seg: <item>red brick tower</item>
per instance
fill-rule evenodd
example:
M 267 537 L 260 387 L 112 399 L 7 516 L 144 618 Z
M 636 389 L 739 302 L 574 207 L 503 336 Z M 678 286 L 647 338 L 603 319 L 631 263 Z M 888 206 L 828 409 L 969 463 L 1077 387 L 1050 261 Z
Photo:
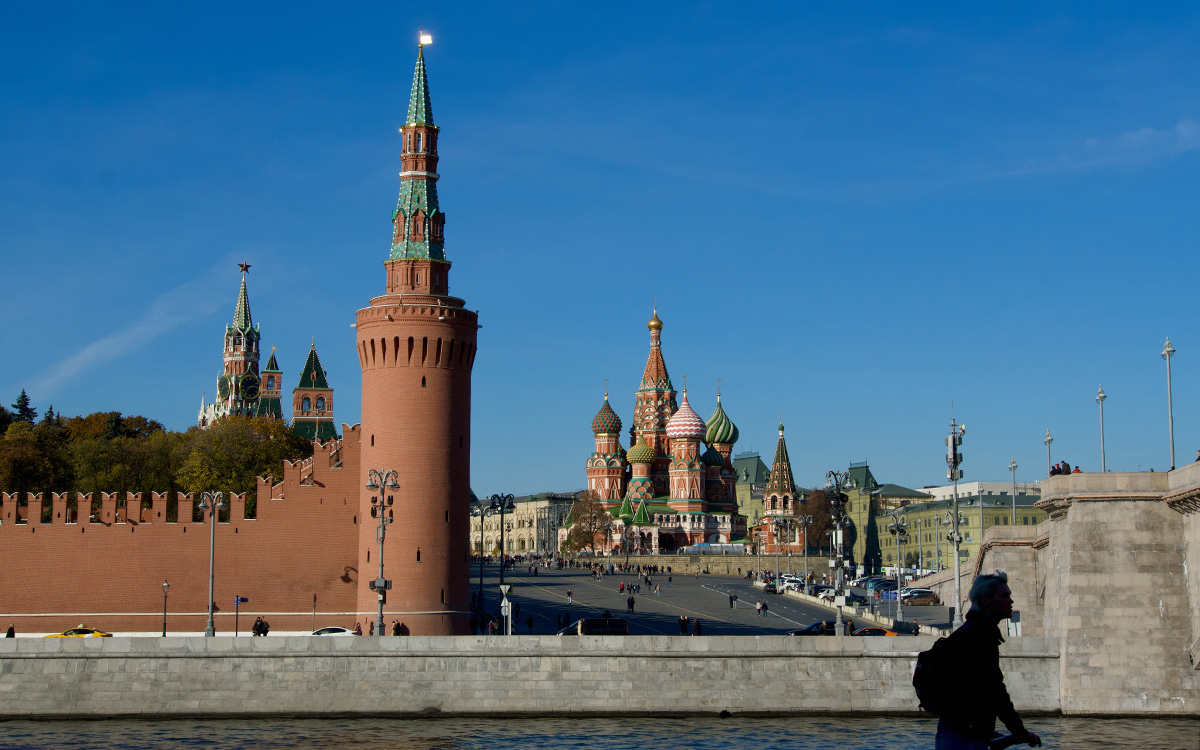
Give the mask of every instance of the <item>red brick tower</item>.
M 423 50 L 419 48 L 406 122 L 402 128 L 402 163 L 400 197 L 393 215 L 391 250 L 386 266 L 385 292 L 356 314 L 357 345 L 362 371 L 362 441 L 358 589 L 358 611 L 363 620 L 373 619 L 378 600 L 367 584 L 378 575 L 377 525 L 370 515 L 371 492 L 365 488 L 371 468 L 397 471 L 393 525 L 388 526 L 384 551 L 385 577 L 394 582 L 384 605 L 385 621 L 400 620 L 415 635 L 469 634 L 468 585 L 471 372 L 476 352 L 477 314 L 465 309 L 463 300 L 448 296 L 449 263 L 445 258 L 443 239 L 444 217 L 437 202 L 437 128 L 433 123 Z
M 661 350 L 661 333 L 664 323 L 658 318 L 656 306 L 653 316 L 647 325 L 651 335 L 651 349 L 636 397 L 633 422 L 630 429 L 631 446 L 643 441 L 654 450 L 657 457 L 651 469 L 650 475 L 655 496 L 667 495 L 670 491 L 668 474 L 670 462 L 670 453 L 667 436 L 667 423 L 678 408 L 676 398 Z
M 673 509 L 686 513 L 701 513 L 706 509 L 704 493 L 704 468 L 700 451 L 701 441 L 705 434 L 705 423 L 689 405 L 685 388 L 681 405 L 668 422 L 667 429 L 670 445 L 670 497 L 668 502 Z M 692 541 L 708 541 L 702 535 Z
M 624 497 L 627 472 L 627 464 L 625 452 L 620 445 L 621 421 L 611 406 L 606 391 L 603 405 L 593 420 L 592 427 L 595 438 L 595 450 L 586 463 L 586 472 L 588 479 L 588 489 L 608 508 L 619 505 Z

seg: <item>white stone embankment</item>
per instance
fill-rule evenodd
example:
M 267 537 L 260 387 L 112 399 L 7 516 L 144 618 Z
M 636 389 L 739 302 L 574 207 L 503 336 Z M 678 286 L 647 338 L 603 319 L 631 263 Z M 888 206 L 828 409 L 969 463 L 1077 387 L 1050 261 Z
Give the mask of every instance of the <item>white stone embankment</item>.
M 835 637 L 562 637 L 558 636 L 354 638 L 278 637 L 210 638 L 0 639 L 0 717 L 62 716 L 66 717 L 270 715 L 488 715 L 754 713 L 794 714 L 859 712 L 913 714 L 919 710 L 910 682 L 916 654 L 932 644 L 934 637 L 839 638 Z M 1001 648 L 1009 689 L 1019 710 L 1050 713 L 1059 711 L 1059 661 L 1056 640 L 1013 638 Z

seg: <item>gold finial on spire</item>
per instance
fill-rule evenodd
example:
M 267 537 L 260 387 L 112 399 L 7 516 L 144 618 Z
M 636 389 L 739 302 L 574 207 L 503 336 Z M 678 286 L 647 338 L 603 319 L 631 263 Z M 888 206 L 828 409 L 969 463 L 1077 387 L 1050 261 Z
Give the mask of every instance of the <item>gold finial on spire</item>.
M 423 27 L 419 27 L 419 46 L 423 47 L 423 46 L 428 44 L 432 44 L 432 35 L 426 32 Z
M 660 331 L 663 327 L 663 323 L 657 315 L 656 296 L 655 301 L 653 316 L 648 325 L 648 329 L 652 331 Z
M 717 382 L 717 399 L 719 403 L 721 399 L 721 391 L 722 379 L 718 377 Z
M 604 395 L 606 402 L 608 399 L 608 385 L 609 379 L 605 377 L 605 391 Z
M 686 382 L 687 378 L 687 375 L 685 374 L 682 376 L 683 380 L 683 386 L 684 384 L 683 391 L 686 396 L 687 388 Z

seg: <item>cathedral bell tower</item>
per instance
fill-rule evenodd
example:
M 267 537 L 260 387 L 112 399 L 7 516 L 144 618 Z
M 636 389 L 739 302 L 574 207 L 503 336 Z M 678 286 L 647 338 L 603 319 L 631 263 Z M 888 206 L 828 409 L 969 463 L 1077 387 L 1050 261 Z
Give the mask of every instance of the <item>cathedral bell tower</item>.
M 390 252 L 384 263 L 384 292 L 356 315 L 357 347 L 362 373 L 362 437 L 358 612 L 364 619 L 374 619 L 378 595 L 368 587 L 378 567 L 377 524 L 371 523 L 371 491 L 366 489 L 369 470 L 395 470 L 399 487 L 393 494 L 395 524 L 388 527 L 383 552 L 384 576 L 394 583 L 384 596 L 385 621 L 401 620 L 414 635 L 469 634 L 469 548 L 471 373 L 476 352 L 477 314 L 464 308 L 463 300 L 449 296 L 450 263 L 446 259 L 443 241 L 444 219 L 437 196 L 439 128 L 434 124 L 422 44 L 418 52 L 407 114 L 401 133 L 400 195 L 392 217 Z

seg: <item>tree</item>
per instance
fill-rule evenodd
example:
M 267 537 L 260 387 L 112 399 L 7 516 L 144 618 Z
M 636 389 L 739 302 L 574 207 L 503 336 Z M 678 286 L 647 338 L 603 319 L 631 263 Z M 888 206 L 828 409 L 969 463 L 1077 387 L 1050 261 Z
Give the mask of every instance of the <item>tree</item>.
M 13 415 L 4 406 L 0 405 L 0 437 L 4 434 L 13 421 Z
M 569 532 L 567 541 L 571 551 L 577 552 L 586 548 L 594 554 L 598 543 L 603 543 L 606 547 L 611 535 L 612 516 L 597 499 L 594 491 L 589 491 L 587 495 L 575 501 L 568 517 Z
M 14 411 L 13 415 L 15 419 L 24 421 L 32 425 L 35 421 L 37 417 L 37 410 L 32 407 L 26 391 L 23 388 L 16 401 L 11 405 Z

